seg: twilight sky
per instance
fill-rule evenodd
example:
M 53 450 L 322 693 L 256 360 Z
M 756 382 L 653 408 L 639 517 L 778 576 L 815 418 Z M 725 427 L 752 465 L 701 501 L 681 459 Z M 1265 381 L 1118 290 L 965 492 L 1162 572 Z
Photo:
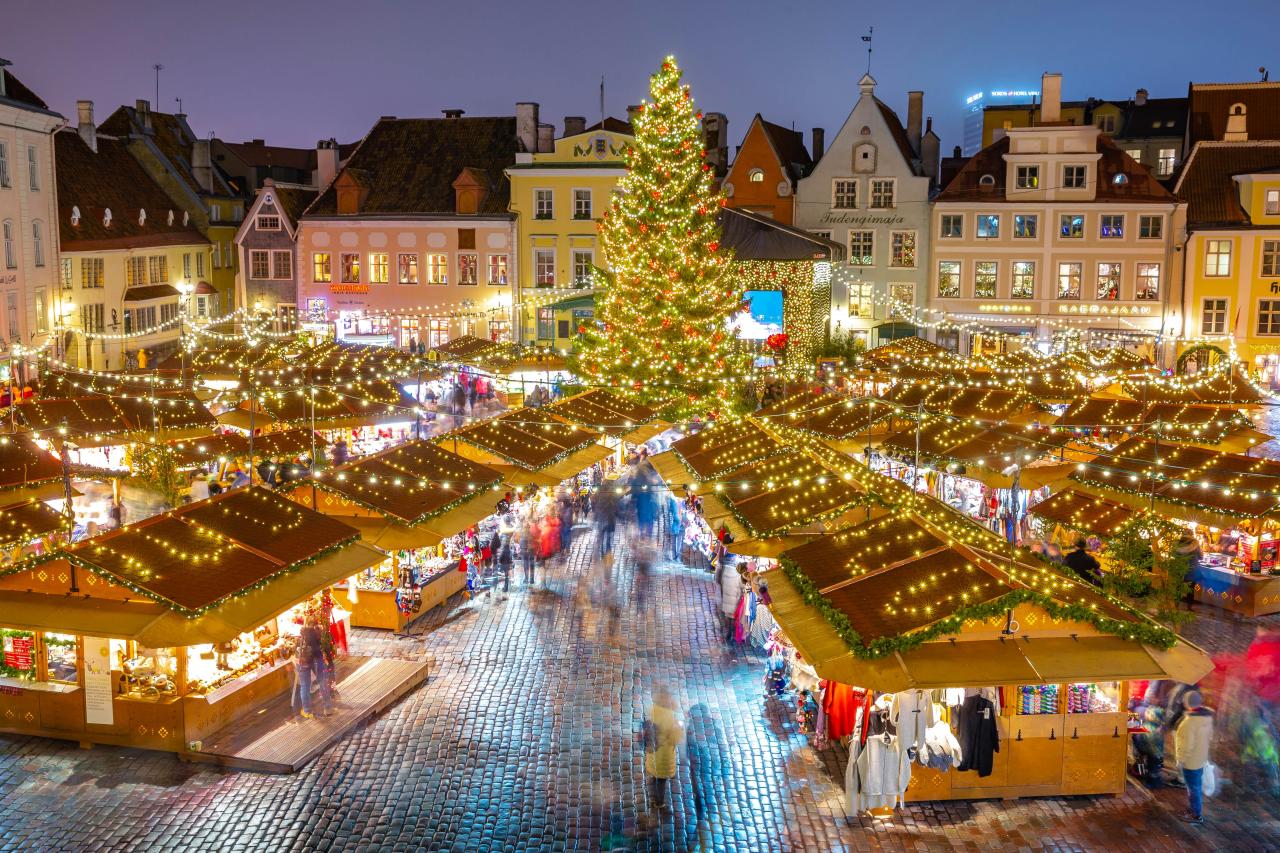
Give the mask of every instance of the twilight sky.
M 355 141 L 382 115 L 429 117 L 454 106 L 474 115 L 511 115 L 516 101 L 539 101 L 542 120 L 561 128 L 564 114 L 599 117 L 599 77 L 606 76 L 606 112 L 618 115 L 646 94 L 647 79 L 667 52 L 676 54 L 701 109 L 727 113 L 731 146 L 739 143 L 755 111 L 782 125 L 837 131 L 853 105 L 867 58 L 860 36 L 875 27 L 872 72 L 879 82 L 878 95 L 905 117 L 906 90 L 922 88 L 945 154 L 959 142 L 963 96 L 977 90 L 1037 88 L 1042 70 L 1063 72 L 1065 98 L 1126 98 L 1143 86 L 1155 97 L 1185 95 L 1188 82 L 1257 81 L 1261 64 L 1280 80 L 1280 3 L 1275 0 L 1173 0 L 1139 5 L 1089 0 L 1053 4 L 1040 0 L 969 2 L 854 0 L 664 0 L 596 2 L 485 0 L 227 0 L 201 4 L 154 0 L 6 0 L 0 55 L 14 63 L 13 71 L 57 110 L 74 122 L 76 98 L 94 99 L 99 122 L 120 104 L 154 98 L 154 63 L 161 63 L 160 107 L 172 113 L 180 96 L 196 132 L 235 141 L 261 137 L 275 144 L 309 146 L 322 136 Z

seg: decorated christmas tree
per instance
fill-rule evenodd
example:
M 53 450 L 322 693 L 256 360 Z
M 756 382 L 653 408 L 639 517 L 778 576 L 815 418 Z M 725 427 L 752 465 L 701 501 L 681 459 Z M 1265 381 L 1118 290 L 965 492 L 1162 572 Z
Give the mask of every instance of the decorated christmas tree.
M 741 308 L 742 296 L 729 274 L 731 253 L 720 250 L 718 216 L 722 202 L 702 142 L 700 119 L 674 58 L 668 57 L 650 82 L 651 101 L 642 104 L 632 121 L 635 145 L 627 154 L 628 170 L 598 228 L 608 271 L 597 275 L 596 324 L 581 326 L 572 368 L 586 384 L 608 386 L 647 402 L 669 401 L 672 415 L 688 415 L 724 411 L 734 406 L 749 360 L 728 328 L 730 317 Z

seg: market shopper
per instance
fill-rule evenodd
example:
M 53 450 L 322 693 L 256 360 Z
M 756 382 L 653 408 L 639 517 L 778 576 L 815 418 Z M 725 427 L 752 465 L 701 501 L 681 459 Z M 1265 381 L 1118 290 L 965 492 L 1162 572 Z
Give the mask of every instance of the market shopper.
M 667 686 L 660 686 L 655 689 L 653 701 L 645 725 L 645 770 L 648 777 L 651 805 L 666 813 L 671 810 L 668 802 L 671 779 L 676 776 L 679 746 L 685 741 L 685 731 L 677 703 Z
M 1202 823 L 1203 781 L 1206 766 L 1209 762 L 1209 749 L 1213 731 L 1213 713 L 1203 705 L 1201 693 L 1191 689 L 1183 695 L 1184 714 L 1175 731 L 1175 753 L 1187 790 L 1189 809 L 1180 816 L 1185 822 Z
M 304 719 L 314 718 L 311 692 L 314 684 L 319 695 L 322 713 L 326 716 L 332 713 L 332 706 L 330 676 L 324 653 L 324 638 L 323 629 L 316 620 L 309 618 L 300 631 L 295 659 L 301 715 Z
M 1064 558 L 1063 563 L 1079 577 L 1094 586 L 1100 587 L 1102 582 L 1101 568 L 1099 563 L 1087 550 L 1087 541 L 1081 536 L 1075 543 L 1075 549 Z
M 723 635 L 728 643 L 735 643 L 735 617 L 742 594 L 743 585 L 742 578 L 736 567 L 729 564 L 729 559 L 721 559 L 716 578 L 721 594 L 720 608 L 721 610 Z

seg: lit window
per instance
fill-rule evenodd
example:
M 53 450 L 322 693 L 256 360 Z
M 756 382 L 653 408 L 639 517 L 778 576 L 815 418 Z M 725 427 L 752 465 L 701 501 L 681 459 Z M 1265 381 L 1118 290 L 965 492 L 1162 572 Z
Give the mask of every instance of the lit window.
M 1125 152 L 1136 164 L 1141 162 L 1142 153 L 1141 149 L 1129 149 Z
M 896 231 L 891 233 L 891 257 L 890 266 L 901 268 L 914 268 L 916 264 L 916 231 Z
M 81 287 L 85 289 L 97 289 L 105 287 L 105 267 L 104 258 L 81 258 L 80 262 L 81 278 Z
M 950 298 L 959 297 L 960 291 L 961 261 L 938 261 L 938 297 L 943 298 Z
M 859 266 L 872 266 L 874 262 L 874 231 L 850 231 L 848 236 L 849 244 L 849 264 Z
M 537 323 L 536 336 L 540 339 L 554 339 L 554 309 L 547 307 L 539 307 L 537 310 Z
M 981 214 L 977 216 L 977 235 L 979 238 L 992 239 L 998 239 L 1000 228 L 1000 216 L 996 214 L 981 215 Z
M 1166 148 L 1158 150 L 1157 173 L 1161 176 L 1168 176 L 1172 174 L 1175 166 L 1176 158 L 1176 149 L 1170 148 Z
M 1225 331 L 1225 323 L 1227 312 L 1227 299 L 1223 298 L 1203 299 L 1202 314 L 1202 335 L 1223 335 Z
M 1012 266 L 1012 277 L 1011 298 L 1018 299 L 1029 299 L 1034 298 L 1035 282 L 1035 261 L 1015 261 Z
M 1122 238 L 1124 234 L 1124 216 L 1116 214 L 1105 214 L 1100 216 L 1100 238 Z
M 327 253 L 313 253 L 313 281 L 319 283 L 327 283 L 332 281 L 331 260 L 331 254 Z M 202 256 L 197 255 L 197 261 Z
M 341 253 L 341 283 L 360 283 L 360 257 L 358 253 Z
M 572 256 L 573 280 L 574 285 L 579 287 L 591 285 L 594 272 L 594 253 L 591 249 L 582 250 L 573 250 Z
M 1121 279 L 1121 263 L 1102 262 L 1097 264 L 1097 275 L 1096 300 L 1113 301 L 1119 299 Z
M 1126 174 L 1122 173 L 1118 173 L 1112 178 L 1112 182 L 1114 185 L 1121 186 L 1128 184 L 1129 180 Z
M 541 248 L 534 250 L 534 275 L 535 285 L 539 287 L 555 287 L 555 249 Z
M 941 216 L 940 225 L 940 236 L 943 238 L 963 238 L 963 216 L 954 214 L 945 214 Z
M 69 258 L 60 258 L 60 280 L 61 286 L 65 289 L 70 289 L 73 285 L 73 260 Z
M 895 204 L 895 189 L 896 183 L 894 179 L 871 179 L 871 202 L 870 207 L 877 209 L 892 208 Z
M 574 218 L 580 220 L 587 220 L 592 218 L 593 214 L 592 193 L 590 189 L 574 189 Z
M 1264 209 L 1264 215 L 1271 216 L 1280 216 L 1280 189 L 1268 189 L 1265 194 Z
M 1058 266 L 1058 281 L 1057 298 L 1078 300 L 1081 294 L 1082 274 L 1082 262 L 1061 262 Z
M 257 280 L 267 279 L 270 277 L 269 272 L 269 252 L 265 250 L 252 250 L 250 253 L 250 277 Z
M 389 257 L 388 253 L 370 253 L 369 258 L 369 277 L 370 283 L 377 284 L 385 284 L 389 282 Z
M 1014 215 L 1014 238 L 1036 238 L 1038 235 L 1038 215 Z
M 1161 239 L 1163 235 L 1163 217 L 1159 215 L 1142 215 L 1139 220 L 1140 224 L 1139 235 L 1139 239 Z
M 1267 277 L 1280 276 L 1280 240 L 1264 240 L 1262 244 L 1261 259 L 1261 275 Z
M 762 169 L 757 168 L 750 170 L 748 177 L 749 181 L 755 183 L 764 181 L 764 173 Z
M 1160 263 L 1137 263 L 1136 268 L 1136 300 L 1155 300 L 1159 298 L 1160 282 Z
M 261 214 L 257 216 L 256 226 L 257 230 L 280 230 L 280 217 L 273 215 L 269 215 Z
M 418 256 L 416 253 L 400 253 L 398 256 L 398 272 L 397 279 L 400 285 L 415 285 L 419 283 Z
M 977 261 L 975 265 L 974 294 L 975 298 L 993 298 L 997 296 L 998 276 L 998 261 Z
M 553 191 L 549 189 L 536 189 L 534 202 L 535 200 L 534 218 L 540 220 L 549 220 L 553 218 Z
M 507 254 L 492 254 L 488 256 L 488 285 L 506 285 L 508 282 L 507 278 L 508 258 Z
M 858 181 L 841 179 L 833 181 L 833 200 L 832 207 L 838 209 L 854 209 L 857 205 L 857 191 Z
M 473 253 L 460 253 L 458 256 L 458 272 L 459 270 L 458 283 L 461 285 L 478 285 L 478 255 Z
M 1220 277 L 1231 275 L 1232 241 L 1227 239 L 1206 240 L 1205 263 L 1205 276 Z
M 448 258 L 446 254 L 440 253 L 426 254 L 426 283 L 433 285 L 444 285 L 448 283 Z
M 1020 165 L 1015 167 L 1015 187 L 1018 189 L 1037 189 L 1039 185 L 1039 166 L 1033 165 Z
M 1070 239 L 1083 238 L 1084 234 L 1084 215 L 1066 214 L 1060 216 L 1060 237 Z
M 1259 303 L 1259 307 L 1257 331 L 1258 335 L 1280 335 L 1280 300 L 1272 299 L 1261 299 Z
M 1086 187 L 1087 167 L 1083 165 L 1064 165 L 1063 183 L 1063 187 L 1069 189 L 1081 189 Z

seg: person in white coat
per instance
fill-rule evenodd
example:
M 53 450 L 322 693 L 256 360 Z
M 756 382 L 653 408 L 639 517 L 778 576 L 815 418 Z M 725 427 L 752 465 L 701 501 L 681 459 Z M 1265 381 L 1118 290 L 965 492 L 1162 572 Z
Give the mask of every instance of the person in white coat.
M 646 726 L 645 743 L 645 770 L 649 778 L 651 802 L 663 811 L 670 811 L 668 800 L 671 779 L 676 775 L 678 750 L 685 740 L 685 729 L 681 713 L 671 691 L 666 686 L 659 686 L 655 691 Z
M 723 635 L 729 643 L 734 641 L 734 621 L 737 608 L 743 592 L 743 586 L 742 577 L 735 566 L 727 564 L 727 561 L 722 561 L 718 571 L 718 580 L 720 588 L 720 608 L 722 615 Z

